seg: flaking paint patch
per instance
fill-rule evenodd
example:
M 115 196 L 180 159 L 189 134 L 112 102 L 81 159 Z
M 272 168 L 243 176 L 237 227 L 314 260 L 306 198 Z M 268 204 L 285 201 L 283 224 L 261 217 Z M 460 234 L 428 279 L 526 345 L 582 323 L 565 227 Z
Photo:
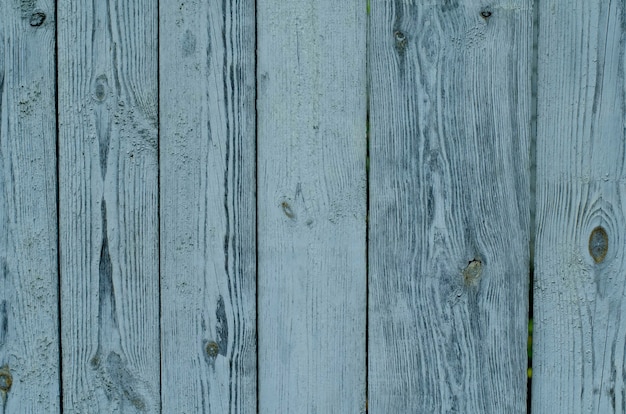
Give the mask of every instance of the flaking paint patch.
M 137 389 L 137 382 L 126 366 L 126 365 L 118 354 L 111 351 L 107 357 L 106 365 L 107 371 L 112 381 L 117 387 L 123 397 L 137 409 L 143 412 L 146 408 L 146 404 Z
M 90 361 L 91 367 L 96 371 L 101 382 L 101 386 L 108 400 L 111 401 L 128 402 L 137 410 L 141 412 L 147 411 L 147 405 L 145 400 L 140 393 L 141 384 L 135 378 L 128 368 L 126 363 L 118 353 L 114 352 L 109 352 L 105 359 L 99 351 Z
M 20 8 L 22 15 L 22 17 L 26 17 L 30 16 L 31 12 L 34 10 L 36 1 L 34 0 L 20 0 Z
M 194 34 L 191 30 L 187 30 L 184 34 L 181 47 L 183 56 L 186 57 L 192 56 L 196 50 L 196 38 Z

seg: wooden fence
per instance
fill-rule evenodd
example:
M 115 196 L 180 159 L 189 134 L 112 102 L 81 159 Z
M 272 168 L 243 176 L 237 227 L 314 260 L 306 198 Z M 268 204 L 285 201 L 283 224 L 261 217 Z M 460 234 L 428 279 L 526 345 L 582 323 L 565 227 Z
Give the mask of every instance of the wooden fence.
M 626 411 L 626 142 L 626 1 L 546 0 L 206 0 L 0 0 L 0 413 L 429 413 L 622 413 Z M 527 387 L 529 290 L 534 321 L 532 395 Z

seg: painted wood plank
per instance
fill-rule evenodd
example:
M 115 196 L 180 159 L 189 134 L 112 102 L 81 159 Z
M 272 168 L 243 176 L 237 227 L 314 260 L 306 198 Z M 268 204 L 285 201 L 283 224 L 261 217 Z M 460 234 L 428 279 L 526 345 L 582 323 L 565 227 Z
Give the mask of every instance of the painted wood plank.
M 537 223 L 534 302 L 533 369 L 533 412 L 604 413 L 623 413 L 626 409 L 626 276 L 625 271 L 626 199 L 625 74 L 626 5 L 622 1 L 590 2 L 580 0 L 568 2 L 539 2 L 537 178 Z
M 526 333 L 529 261 L 529 183 L 530 59 L 532 40 L 532 12 L 529 0 L 501 0 L 490 2 L 467 0 L 439 1 L 371 1 L 369 40 L 369 103 L 370 153 L 368 401 L 369 413 L 485 413 L 526 412 Z
M 58 295 L 56 158 L 55 65 L 55 39 L 54 2 L 47 0 L 32 1 L 0 1 L 0 413 L 59 413 L 60 370 L 58 318 Z
M 258 242 L 259 408 L 262 413 L 358 413 L 365 409 L 366 215 L 366 4 L 362 1 L 264 1 L 257 1 L 258 53 Z
M 256 413 L 256 348 L 255 133 L 255 33 L 254 2 L 241 0 L 217 2 L 162 0 L 160 4 L 160 63 L 161 199 L 162 321 L 162 400 L 164 413 Z
M 157 4 L 149 0 L 111 1 L 58 1 L 58 84 L 61 296 L 63 379 L 63 407 L 65 413 L 140 412 L 159 412 L 159 327 L 157 85 Z

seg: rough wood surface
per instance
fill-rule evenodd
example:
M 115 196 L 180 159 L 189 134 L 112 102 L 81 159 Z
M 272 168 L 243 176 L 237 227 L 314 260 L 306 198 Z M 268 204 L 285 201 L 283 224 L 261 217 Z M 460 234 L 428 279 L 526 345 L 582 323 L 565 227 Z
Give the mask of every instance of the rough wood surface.
M 157 10 L 155 2 L 146 0 L 114 1 L 60 0 L 58 4 L 59 134 L 60 229 L 63 383 L 64 413 L 159 412 L 159 306 L 158 225 L 157 100 Z
M 532 13 L 530 0 L 483 2 L 465 0 L 443 1 L 385 1 L 371 1 L 369 40 L 370 137 L 369 328 L 369 379 L 368 412 L 373 414 L 394 413 L 520 413 L 526 410 L 526 336 L 529 258 L 529 176 L 530 58 L 532 39 Z
M 56 150 L 55 89 L 55 39 L 54 2 L 47 0 L 34 1 L 0 1 L 0 413 L 58 413 L 60 408 L 59 389 L 58 290 L 56 192 Z
M 160 2 L 160 63 L 161 205 L 162 315 L 162 400 L 164 413 L 256 413 L 256 346 L 255 149 L 255 34 L 254 1 L 230 0 L 219 2 L 165 0 Z
M 259 403 L 260 413 L 357 413 L 365 408 L 365 330 L 366 290 L 365 230 L 366 206 L 366 100 L 365 66 L 366 6 L 364 1 L 263 1 L 257 2 L 258 52 L 258 209 Z
M 626 9 L 623 1 L 591 2 L 580 0 L 568 2 L 539 2 L 537 178 L 537 226 L 534 303 L 533 368 L 533 413 L 623 413 L 626 409 L 626 282 L 624 245 L 626 240 L 626 147 L 624 129 L 626 118 L 624 69 L 626 29 Z

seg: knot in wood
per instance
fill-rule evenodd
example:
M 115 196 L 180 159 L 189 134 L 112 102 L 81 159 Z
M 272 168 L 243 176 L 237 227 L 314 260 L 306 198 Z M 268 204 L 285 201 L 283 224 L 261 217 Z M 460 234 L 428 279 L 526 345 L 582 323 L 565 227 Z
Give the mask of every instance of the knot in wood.
M 33 27 L 37 27 L 41 26 L 44 22 L 46 18 L 46 14 L 40 11 L 38 11 L 31 14 L 29 24 Z
M 598 226 L 592 230 L 589 239 L 589 251 L 595 263 L 599 263 L 603 262 L 607 254 L 608 250 L 608 235 L 606 231 L 603 227 Z
M 4 368 L 0 368 L 0 391 L 8 392 L 10 390 L 12 383 L 12 377 L 8 367 L 2 367 Z
M 209 357 L 214 358 L 219 354 L 219 346 L 215 341 L 211 341 L 207 343 L 206 348 L 206 352 Z
M 480 260 L 473 259 L 475 260 L 470 261 L 467 267 L 463 271 L 464 281 L 466 285 L 472 285 L 476 284 L 481 276 L 482 272 L 482 264 Z

